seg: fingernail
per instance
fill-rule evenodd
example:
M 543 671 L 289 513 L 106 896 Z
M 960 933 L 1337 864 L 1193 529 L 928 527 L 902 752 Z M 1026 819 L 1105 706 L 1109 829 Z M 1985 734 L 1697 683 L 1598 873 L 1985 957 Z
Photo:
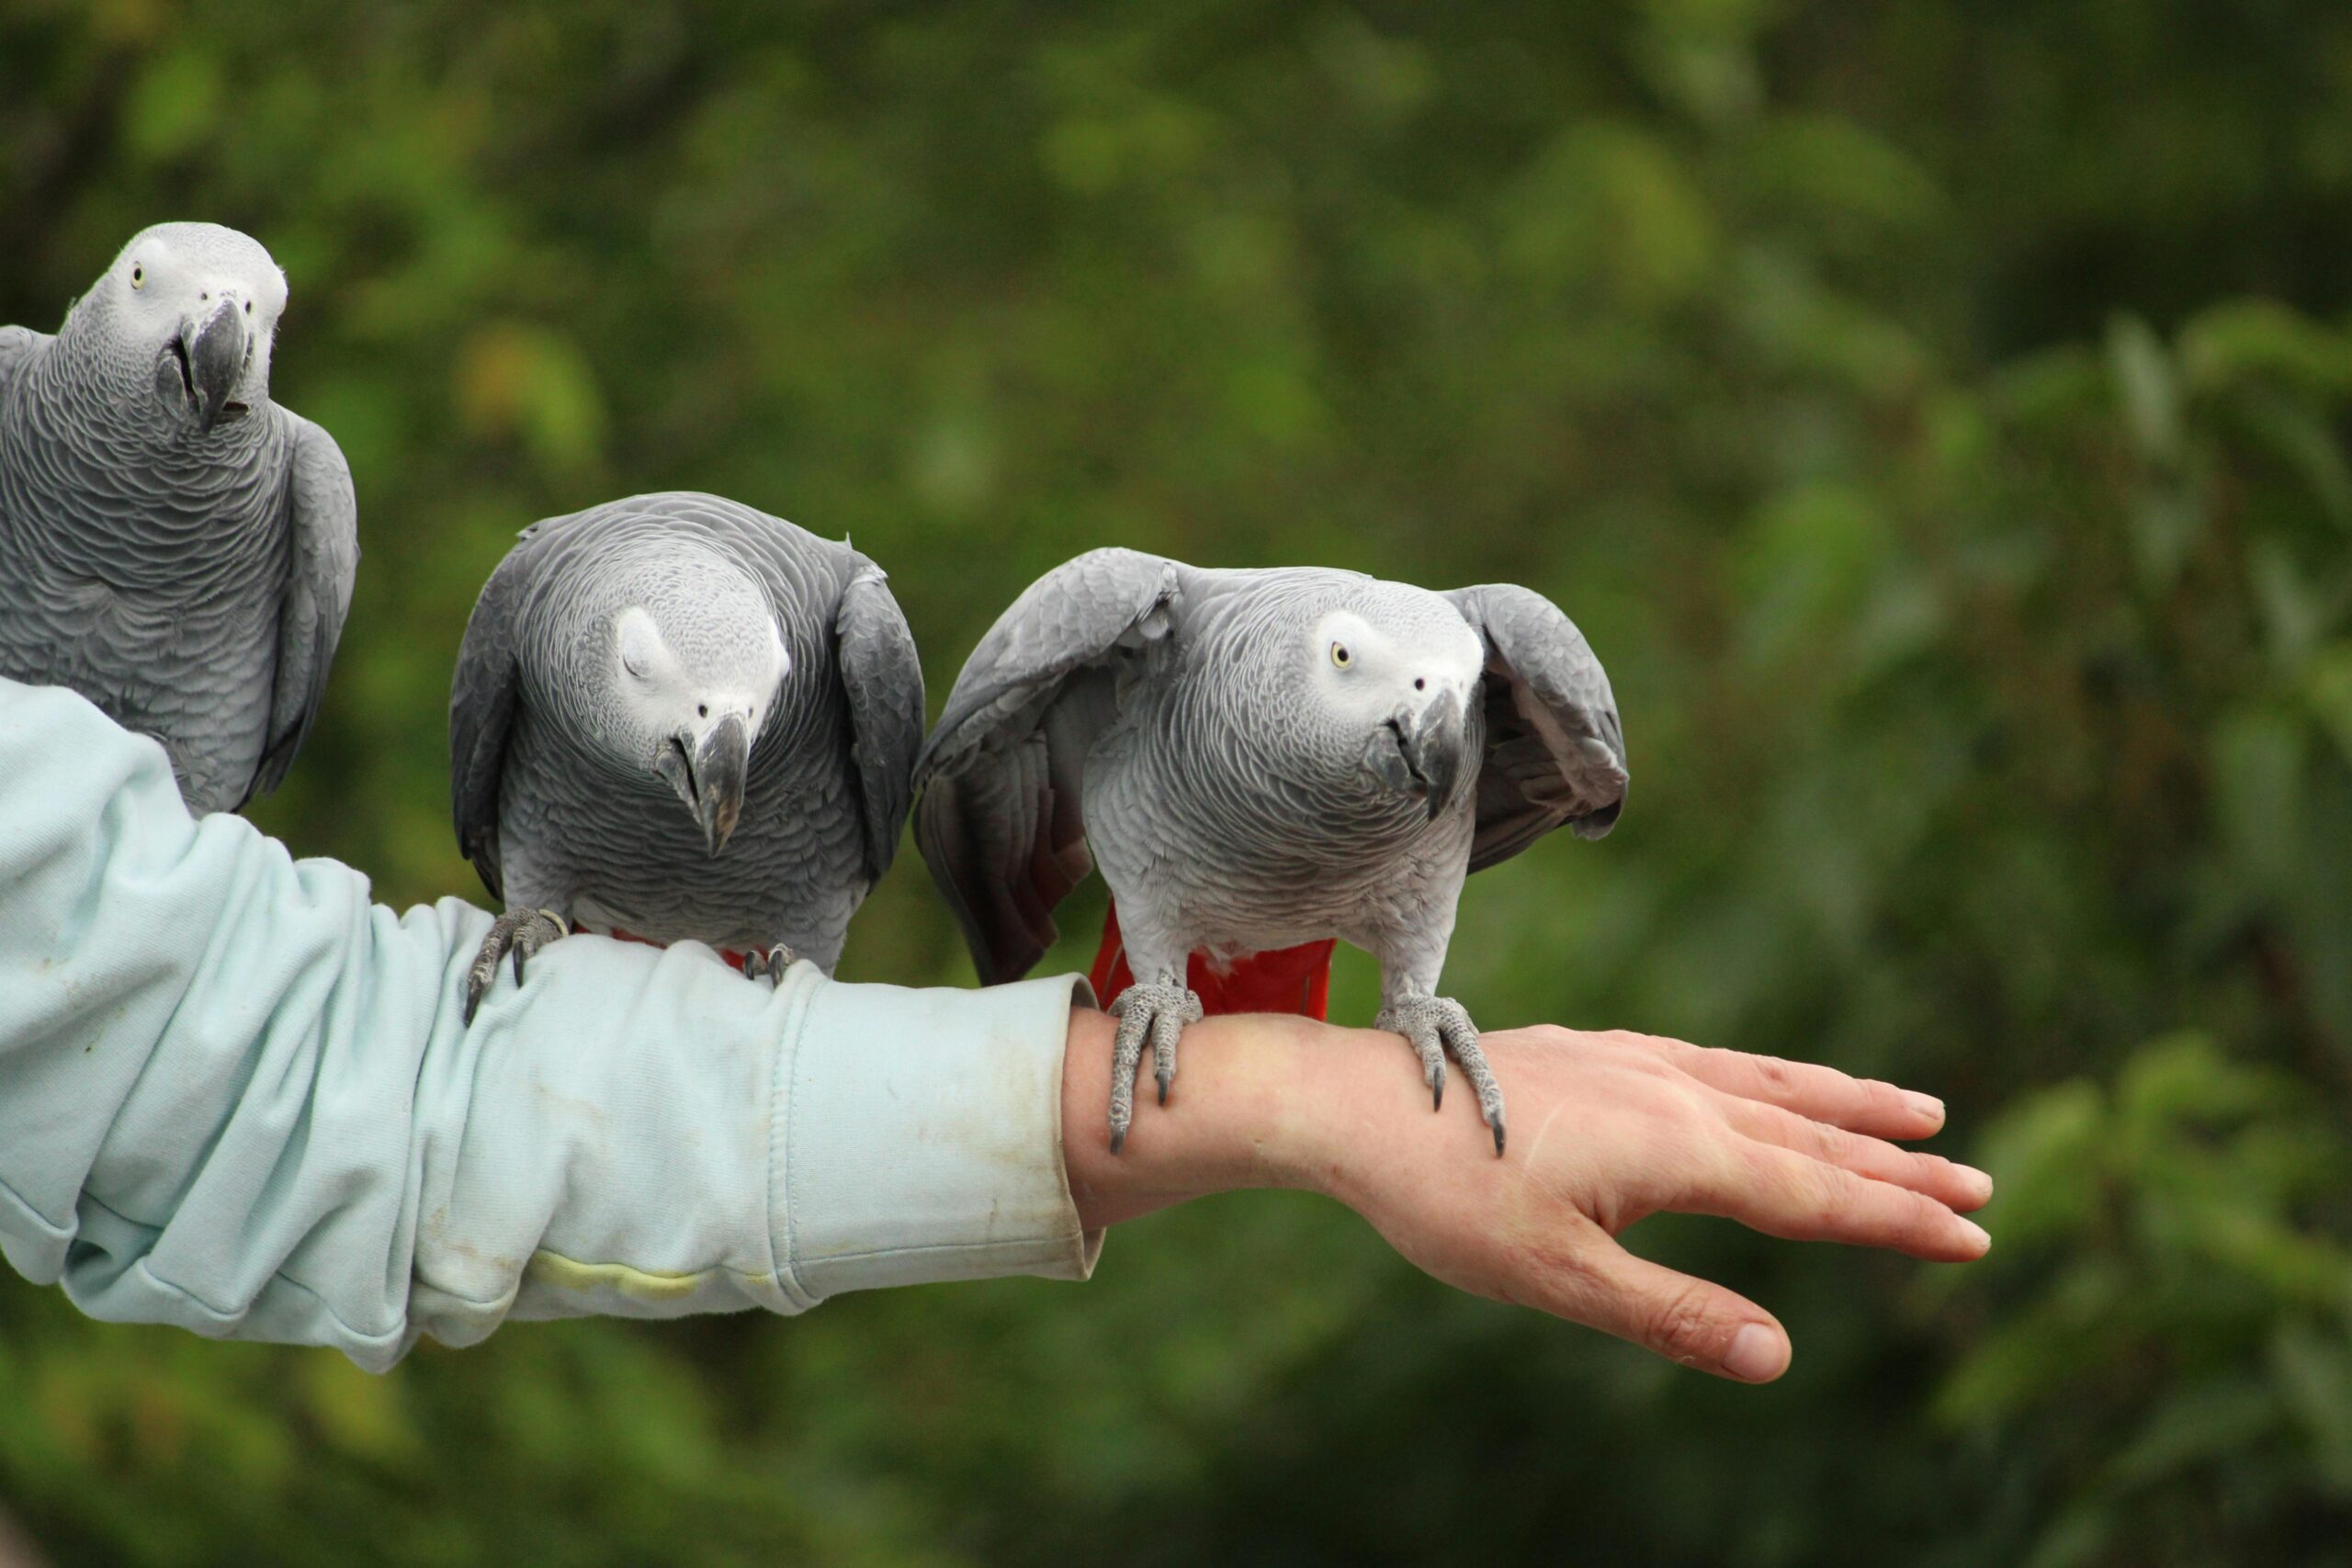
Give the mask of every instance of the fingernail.
M 1991 1236 L 1984 1228 L 1970 1221 L 1962 1218 L 1961 1224 L 1977 1245 L 1977 1255 L 1981 1257 L 1989 1250 L 1991 1244 Z
M 1973 1195 L 1980 1201 L 1989 1201 L 1994 1190 L 1994 1180 L 1988 1173 L 1977 1168 L 1962 1166 L 1958 1168 L 1965 1177 Z
M 1724 1354 L 1723 1367 L 1735 1377 L 1753 1382 L 1764 1382 L 1779 1375 L 1788 1362 L 1781 1337 L 1761 1324 L 1750 1323 L 1738 1329 Z
M 1930 1119 L 1939 1125 L 1944 1122 L 1946 1112 L 1944 1104 L 1939 1099 L 1915 1091 L 1905 1091 L 1906 1104 L 1917 1113 Z

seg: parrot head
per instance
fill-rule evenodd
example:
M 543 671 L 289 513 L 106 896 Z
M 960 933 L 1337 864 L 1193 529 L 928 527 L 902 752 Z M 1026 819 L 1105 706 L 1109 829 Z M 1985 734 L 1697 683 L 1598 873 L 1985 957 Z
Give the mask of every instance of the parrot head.
M 668 785 L 699 826 L 710 854 L 718 853 L 739 823 L 752 750 L 792 665 L 767 596 L 748 574 L 717 558 L 680 560 L 673 552 L 665 570 L 641 580 L 642 592 L 612 616 L 609 661 L 603 670 L 616 696 L 605 735 L 628 765 L 648 769 Z
M 1309 686 L 1325 722 L 1313 727 L 1328 734 L 1333 725 L 1359 772 L 1378 791 L 1412 797 L 1432 819 L 1455 799 L 1462 782 L 1476 771 L 1471 764 L 1471 704 L 1484 668 L 1484 643 L 1449 602 L 1424 591 L 1383 583 L 1370 595 L 1327 610 L 1314 620 L 1302 653 Z
M 88 308 L 103 316 L 106 342 L 155 398 L 166 420 L 200 436 L 242 419 L 266 398 L 273 336 L 288 296 L 286 279 L 263 245 L 237 231 L 209 223 L 175 222 L 150 227 L 130 241 L 75 312 Z

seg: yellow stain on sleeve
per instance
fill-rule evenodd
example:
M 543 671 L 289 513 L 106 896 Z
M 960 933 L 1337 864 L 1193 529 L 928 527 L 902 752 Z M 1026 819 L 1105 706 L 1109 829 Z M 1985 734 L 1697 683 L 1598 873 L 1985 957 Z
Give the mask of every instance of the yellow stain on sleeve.
M 621 1263 L 579 1261 L 548 1250 L 534 1251 L 526 1268 L 526 1277 L 533 1282 L 571 1291 L 610 1289 L 624 1296 L 650 1302 L 674 1301 L 688 1298 L 715 1276 L 713 1269 L 686 1272 L 650 1271 Z

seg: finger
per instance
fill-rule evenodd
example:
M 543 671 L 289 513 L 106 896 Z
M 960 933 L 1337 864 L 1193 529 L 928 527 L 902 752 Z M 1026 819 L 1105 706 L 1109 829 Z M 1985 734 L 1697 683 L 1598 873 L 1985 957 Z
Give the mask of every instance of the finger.
M 1675 1362 L 1736 1381 L 1756 1383 L 1773 1382 L 1785 1371 L 1792 1354 L 1786 1332 L 1764 1310 L 1729 1290 L 1635 1257 L 1595 1226 L 1582 1227 L 1573 1258 L 1541 1305 L 1561 1316 L 1581 1322 L 1642 1346 Z
M 1735 1219 L 1764 1234 L 1786 1239 L 1831 1241 L 1888 1248 L 1928 1261 L 1969 1261 L 1987 1252 L 1991 1240 L 1983 1229 L 1930 1197 L 1883 1181 L 1872 1180 L 1795 1152 L 1750 1142 L 1718 1190 L 1693 1192 L 1690 1201 L 1700 1211 Z
M 1650 1043 L 1684 1072 L 1725 1093 L 1770 1104 L 1851 1131 L 1892 1138 L 1923 1138 L 1939 1130 L 1945 1119 L 1942 1102 L 1930 1096 L 1876 1080 L 1858 1078 L 1827 1066 L 1653 1037 Z
M 1982 1208 L 1990 1199 L 1993 1182 L 1986 1173 L 1931 1154 L 1904 1149 L 1877 1138 L 1847 1131 L 1778 1108 L 1732 1095 L 1719 1095 L 1719 1104 L 1730 1126 L 1750 1138 L 1803 1155 L 1874 1180 L 1890 1183 L 1923 1194 L 1962 1213 Z

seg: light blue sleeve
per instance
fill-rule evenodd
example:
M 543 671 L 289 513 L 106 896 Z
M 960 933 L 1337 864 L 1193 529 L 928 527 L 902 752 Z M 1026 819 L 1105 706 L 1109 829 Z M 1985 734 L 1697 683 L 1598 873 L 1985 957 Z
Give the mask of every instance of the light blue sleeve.
M 1015 1273 L 1085 1278 L 1100 1238 L 1082 1233 L 1067 1188 L 1058 1123 L 1061 1062 L 1070 1008 L 1085 988 L 1067 976 L 976 992 L 837 984 L 802 964 L 777 987 L 745 979 L 692 943 L 667 952 L 582 935 L 560 941 L 534 960 L 519 991 L 506 969 L 469 1030 L 460 1022 L 459 985 L 490 917 L 453 898 L 401 914 L 371 902 L 365 876 L 330 860 L 301 861 L 236 817 L 187 818 L 160 746 L 123 731 L 74 694 L 0 681 L 0 1254 L 100 1318 L 177 1324 L 208 1335 L 335 1346 L 368 1368 L 386 1368 L 425 1333 L 451 1345 L 477 1342 L 504 1320 L 603 1313 L 650 1317 L 758 1306 L 790 1314 L 844 1290 Z

